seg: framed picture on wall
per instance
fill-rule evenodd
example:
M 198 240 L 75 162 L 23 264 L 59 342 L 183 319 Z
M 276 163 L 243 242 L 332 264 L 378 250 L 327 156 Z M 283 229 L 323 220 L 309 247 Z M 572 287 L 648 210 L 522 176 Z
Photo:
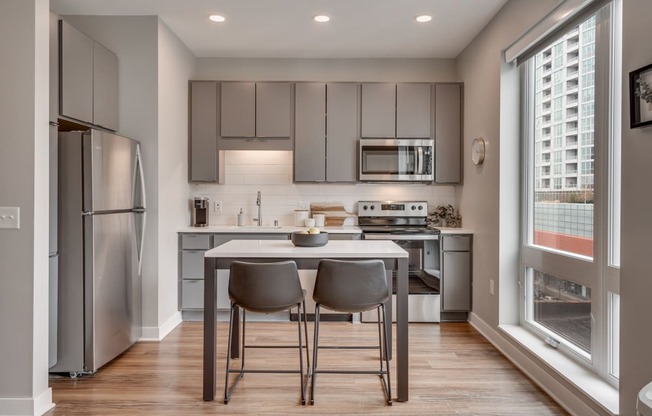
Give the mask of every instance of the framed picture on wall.
M 630 113 L 630 127 L 635 128 L 652 125 L 652 64 L 651 64 L 631 72 L 629 75 Z

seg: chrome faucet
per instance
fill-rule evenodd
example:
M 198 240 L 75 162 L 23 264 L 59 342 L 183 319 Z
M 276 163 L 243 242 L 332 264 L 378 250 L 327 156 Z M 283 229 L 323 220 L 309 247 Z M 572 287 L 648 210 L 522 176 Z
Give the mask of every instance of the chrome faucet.
M 262 226 L 262 217 L 261 208 L 262 204 L 261 197 L 261 192 L 259 189 L 257 192 L 257 198 L 256 202 L 258 213 L 257 218 L 252 219 L 257 223 L 258 226 Z

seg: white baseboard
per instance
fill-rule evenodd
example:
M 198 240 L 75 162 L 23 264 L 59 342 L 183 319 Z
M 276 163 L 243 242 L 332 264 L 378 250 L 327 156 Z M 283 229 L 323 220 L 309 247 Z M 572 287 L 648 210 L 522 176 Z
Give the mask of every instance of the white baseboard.
M 52 401 L 52 392 L 51 388 L 47 388 L 42 394 L 34 398 L 0 398 L 0 415 L 5 416 L 40 416 L 52 409 L 55 405 Z
M 570 389 L 559 380 L 561 376 L 557 374 L 544 363 L 530 357 L 526 353 L 510 342 L 501 334 L 480 318 L 475 313 L 469 313 L 469 323 L 477 330 L 508 359 L 534 382 L 557 402 L 561 406 L 572 415 L 586 416 L 593 415 L 605 415 L 614 414 L 611 412 L 599 412 L 584 401 L 581 392 L 576 392 Z
M 142 335 L 139 341 L 142 342 L 158 342 L 162 340 L 175 328 L 182 322 L 182 316 L 180 311 L 178 311 L 170 317 L 166 322 L 159 327 L 143 327 L 142 331 Z

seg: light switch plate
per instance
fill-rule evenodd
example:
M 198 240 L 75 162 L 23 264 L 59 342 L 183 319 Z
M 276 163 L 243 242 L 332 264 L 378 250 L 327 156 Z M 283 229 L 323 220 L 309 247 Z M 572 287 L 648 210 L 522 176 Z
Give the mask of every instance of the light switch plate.
M 0 229 L 20 229 L 20 207 L 0 207 Z

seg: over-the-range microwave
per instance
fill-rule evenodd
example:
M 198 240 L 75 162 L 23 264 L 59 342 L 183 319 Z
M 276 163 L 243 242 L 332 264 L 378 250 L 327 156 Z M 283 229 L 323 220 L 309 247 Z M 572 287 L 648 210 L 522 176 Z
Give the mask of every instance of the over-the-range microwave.
M 364 139 L 359 139 L 359 160 L 358 164 L 359 176 L 359 181 L 366 182 L 432 182 L 434 178 L 434 140 L 428 139 Z

